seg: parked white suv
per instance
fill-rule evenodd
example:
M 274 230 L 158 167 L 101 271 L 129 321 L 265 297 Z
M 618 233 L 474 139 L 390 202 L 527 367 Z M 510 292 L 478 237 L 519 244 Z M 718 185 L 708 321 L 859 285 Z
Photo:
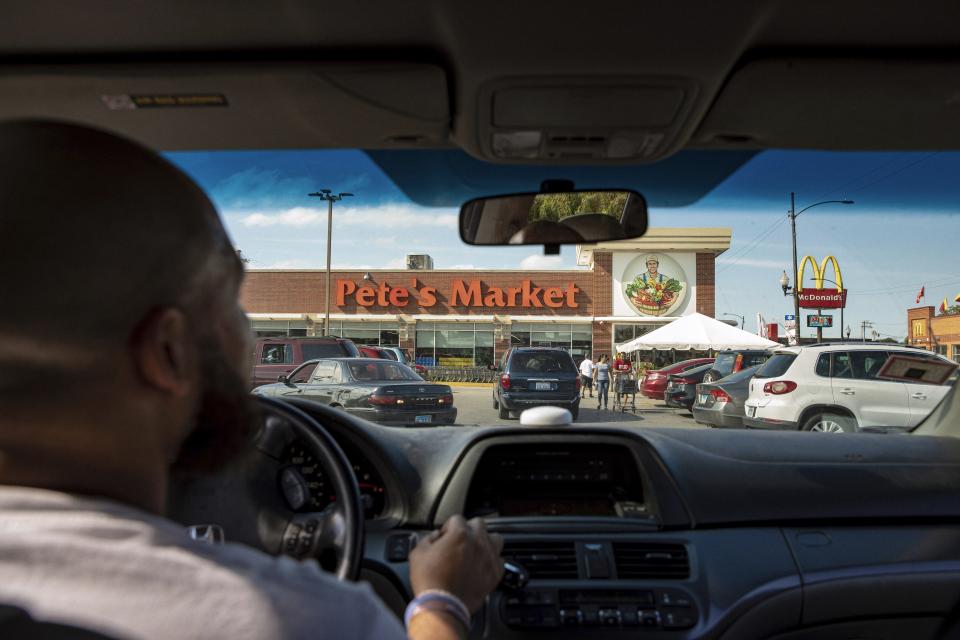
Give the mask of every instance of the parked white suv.
M 749 395 L 745 405 L 744 426 L 751 428 L 816 431 L 833 433 L 852 432 L 868 427 L 907 429 L 915 426 L 933 410 L 951 388 L 947 385 L 936 385 L 885 380 L 875 377 L 891 354 L 945 360 L 935 354 L 917 349 L 872 343 L 833 343 L 781 348 L 759 368 L 749 386 Z

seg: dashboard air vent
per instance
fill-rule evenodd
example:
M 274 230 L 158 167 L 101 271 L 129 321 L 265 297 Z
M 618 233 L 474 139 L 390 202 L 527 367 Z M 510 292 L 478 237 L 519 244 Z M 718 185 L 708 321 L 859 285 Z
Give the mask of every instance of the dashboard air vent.
M 578 579 L 578 567 L 575 546 L 573 542 L 540 542 L 510 541 L 505 543 L 502 556 L 518 563 L 525 567 L 533 579 Z
M 686 579 L 690 574 L 689 560 L 686 548 L 679 544 L 649 543 L 615 543 L 613 547 L 618 579 Z

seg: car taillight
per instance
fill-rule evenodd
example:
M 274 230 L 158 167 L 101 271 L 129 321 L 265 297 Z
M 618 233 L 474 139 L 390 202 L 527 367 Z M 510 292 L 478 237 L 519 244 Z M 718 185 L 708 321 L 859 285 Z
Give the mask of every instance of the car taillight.
M 368 398 L 368 402 L 371 404 L 380 406 L 402 404 L 404 403 L 403 399 L 393 395 L 372 394 Z
M 742 370 L 743 366 L 743 355 L 741 354 L 736 357 L 733 369 L 733 372 L 738 372 Z
M 766 383 L 763 387 L 763 392 L 778 395 L 789 393 L 797 388 L 797 383 L 790 381 L 775 381 Z
M 508 373 L 505 373 L 500 376 L 500 385 L 503 390 L 510 390 L 510 377 Z
M 582 386 L 582 382 L 580 377 L 577 377 L 576 380 L 576 388 L 578 391 L 580 390 Z
M 715 402 L 732 402 L 732 398 L 730 397 L 728 393 L 721 389 L 713 389 L 710 391 L 710 395 L 714 398 Z
M 452 405 L 453 403 L 453 398 L 452 394 L 444 394 L 438 399 L 439 404 Z

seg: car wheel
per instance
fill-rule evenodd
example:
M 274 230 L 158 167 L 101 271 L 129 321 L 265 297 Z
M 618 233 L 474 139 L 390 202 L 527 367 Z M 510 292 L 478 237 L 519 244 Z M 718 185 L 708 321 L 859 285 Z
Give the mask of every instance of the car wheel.
M 848 417 L 835 414 L 825 413 L 817 413 L 807 420 L 802 429 L 806 431 L 825 433 L 851 433 L 855 430 L 852 420 Z
M 498 417 L 501 419 L 508 419 L 510 416 L 510 412 L 501 404 L 498 408 Z

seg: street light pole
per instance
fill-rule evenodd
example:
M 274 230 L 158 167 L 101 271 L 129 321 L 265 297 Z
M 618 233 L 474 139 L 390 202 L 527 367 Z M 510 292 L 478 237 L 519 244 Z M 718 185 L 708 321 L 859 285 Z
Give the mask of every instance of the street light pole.
M 798 346 L 801 342 L 800 337 L 800 332 L 801 320 L 799 302 L 799 291 L 802 285 L 798 277 L 797 240 L 796 230 L 795 193 L 791 192 L 790 196 L 791 200 L 790 212 L 789 215 L 791 222 L 792 239 L 793 279 L 794 285 L 793 289 L 794 309 L 794 315 L 796 336 Z
M 741 330 L 743 330 L 745 321 L 745 316 L 739 314 L 733 313 L 725 313 L 722 315 L 727 315 L 739 318 L 741 321 L 740 326 Z
M 354 194 L 343 192 L 334 195 L 330 189 L 322 189 L 317 192 L 307 194 L 310 197 L 317 197 L 328 202 L 328 214 L 326 258 L 325 299 L 325 308 L 324 335 L 330 335 L 330 306 L 331 284 L 332 229 L 333 202 L 342 200 L 345 197 L 349 197 Z
M 797 343 L 800 344 L 800 315 L 799 292 L 802 288 L 802 284 L 799 280 L 797 253 L 796 218 L 805 211 L 816 206 L 832 203 L 850 205 L 854 204 L 854 200 L 831 200 L 814 203 L 804 208 L 799 211 L 795 211 L 795 193 L 791 192 L 791 203 L 788 215 L 791 221 L 793 262 L 794 282 L 793 291 L 794 301 L 795 321 L 797 324 Z M 822 340 L 822 327 L 817 327 L 817 338 L 818 342 Z

